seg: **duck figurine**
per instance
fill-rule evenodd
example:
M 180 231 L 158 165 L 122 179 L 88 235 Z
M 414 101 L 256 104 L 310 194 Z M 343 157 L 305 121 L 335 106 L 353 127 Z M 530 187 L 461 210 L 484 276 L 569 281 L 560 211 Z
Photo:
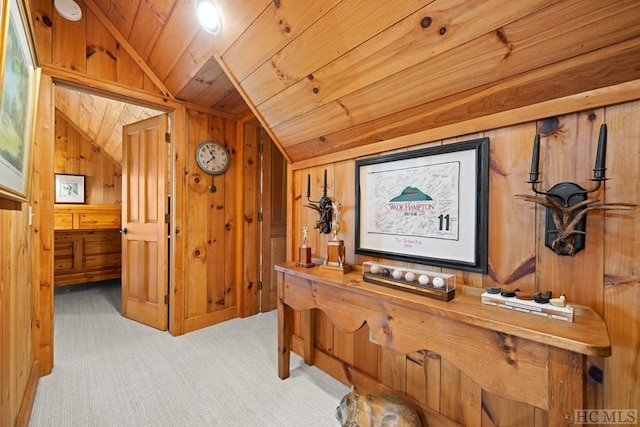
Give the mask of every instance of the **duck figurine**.
M 549 299 L 549 303 L 554 306 L 559 307 L 565 307 L 566 305 L 566 298 L 564 293 L 563 293 L 557 298 L 553 298 Z

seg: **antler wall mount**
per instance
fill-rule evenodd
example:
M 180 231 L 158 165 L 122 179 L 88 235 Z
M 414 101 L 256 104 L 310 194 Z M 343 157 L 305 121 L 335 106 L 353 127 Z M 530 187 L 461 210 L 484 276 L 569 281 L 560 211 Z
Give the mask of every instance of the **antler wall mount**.
M 325 234 L 329 234 L 331 231 L 332 201 L 327 196 L 327 171 L 325 168 L 324 173 L 324 177 L 323 194 L 319 201 L 314 201 L 310 200 L 310 174 L 308 174 L 307 185 L 307 192 L 306 196 L 309 203 L 305 206 L 315 210 L 319 215 L 319 219 L 316 223 L 315 229 L 320 229 L 320 233 Z
M 540 191 L 535 187 L 540 183 L 539 176 L 540 134 L 535 134 L 529 180 L 533 192 L 541 196 L 529 195 L 516 195 L 516 197 L 539 204 L 547 208 L 545 226 L 545 245 L 559 255 L 573 255 L 585 248 L 586 213 L 593 210 L 612 210 L 616 209 L 629 210 L 634 209 L 636 205 L 625 203 L 608 203 L 596 204 L 600 199 L 588 199 L 587 195 L 598 190 L 605 179 L 605 165 L 607 138 L 607 129 L 606 124 L 602 124 L 600 128 L 595 166 L 593 170 L 595 185 L 590 189 L 585 189 L 576 183 L 568 182 L 563 182 L 556 184 L 546 191 Z

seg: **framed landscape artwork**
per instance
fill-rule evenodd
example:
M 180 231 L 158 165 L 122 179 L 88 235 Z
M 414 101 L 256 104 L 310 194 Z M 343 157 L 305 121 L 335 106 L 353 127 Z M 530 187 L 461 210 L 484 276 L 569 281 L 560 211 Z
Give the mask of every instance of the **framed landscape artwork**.
M 463 142 L 369 158 L 356 161 L 356 183 L 355 253 L 440 267 L 487 273 L 487 250 L 489 138 L 482 138 Z
M 20 201 L 28 201 L 31 179 L 33 137 L 35 128 L 34 120 L 35 118 L 40 71 L 33 43 L 33 35 L 27 15 L 27 10 L 22 0 L 3 0 L 2 29 L 0 47 L 0 74 L 2 85 L 0 89 L 0 197 Z

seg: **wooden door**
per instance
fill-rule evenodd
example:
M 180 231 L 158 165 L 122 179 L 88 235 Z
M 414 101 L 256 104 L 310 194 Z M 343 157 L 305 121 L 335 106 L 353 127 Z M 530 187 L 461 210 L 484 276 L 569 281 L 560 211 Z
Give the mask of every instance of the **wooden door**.
M 160 115 L 123 127 L 123 150 L 122 171 L 123 175 L 122 246 L 122 315 L 129 318 L 162 330 L 168 330 L 168 303 L 165 299 L 168 295 L 168 227 L 164 217 L 167 212 L 167 167 L 168 145 L 165 141 L 168 119 L 168 115 Z
M 287 179 L 287 163 L 284 157 L 266 133 L 262 131 L 260 135 L 264 156 L 262 164 L 263 170 L 263 194 L 261 195 L 263 202 L 264 225 L 262 231 L 262 266 L 263 271 L 262 302 L 262 311 L 266 312 L 277 308 L 276 279 L 275 264 L 286 261 L 286 201 Z

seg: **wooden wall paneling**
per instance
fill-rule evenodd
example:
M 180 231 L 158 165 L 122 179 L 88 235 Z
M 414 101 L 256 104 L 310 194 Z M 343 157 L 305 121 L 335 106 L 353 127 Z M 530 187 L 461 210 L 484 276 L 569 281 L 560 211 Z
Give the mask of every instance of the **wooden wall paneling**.
M 385 349 L 381 346 L 378 346 L 378 370 L 377 379 L 388 386 L 403 393 L 406 392 L 407 377 L 406 379 L 407 371 L 406 365 L 407 363 L 407 359 L 406 355 L 400 354 L 395 354 Z
M 82 10 L 83 18 L 77 21 L 70 21 L 65 19 L 55 11 L 51 17 L 53 21 L 52 54 L 52 64 L 64 68 L 83 73 L 86 73 L 86 37 L 87 33 L 86 24 L 86 16 L 87 10 L 84 4 L 79 3 L 79 6 Z
M 345 241 L 346 261 L 349 265 L 355 263 L 354 255 L 355 245 L 355 207 L 356 203 L 355 198 L 355 161 L 338 162 L 335 166 L 333 183 L 334 183 L 332 200 L 341 204 L 339 218 L 339 228 L 338 239 Z
M 552 291 L 554 295 L 565 293 L 569 302 L 588 305 L 602 314 L 603 308 L 603 296 L 601 280 L 603 273 L 602 241 L 603 229 L 602 213 L 597 211 L 587 214 L 586 248 L 573 256 L 561 256 L 544 246 L 544 216 L 547 209 L 537 208 L 540 212 L 538 216 L 538 239 L 536 277 L 539 289 Z M 559 182 L 575 182 L 585 188 L 591 188 L 592 184 L 593 171 L 599 128 L 603 120 L 603 109 L 559 117 L 560 127 L 553 134 L 541 139 L 544 146 L 541 156 L 541 179 L 545 183 L 542 188 L 547 189 Z M 589 197 L 599 197 L 598 192 Z
M 426 406 L 428 399 L 427 395 L 428 391 L 427 380 L 426 365 L 427 351 L 421 350 L 407 355 L 406 360 L 406 384 L 405 391 L 406 395 Z
M 275 280 L 272 283 L 272 277 L 275 279 L 275 273 L 272 262 L 272 248 L 273 244 L 272 239 L 273 203 L 273 193 L 277 191 L 272 185 L 273 181 L 272 150 L 272 142 L 268 135 L 259 125 L 258 132 L 258 136 L 261 146 L 259 160 L 261 167 L 261 192 L 259 204 L 263 219 L 260 239 L 261 245 L 260 251 L 261 255 L 261 264 L 262 290 L 260 294 L 261 301 L 260 306 L 260 311 L 265 312 L 270 310 L 270 299 L 275 292 L 277 299 L 277 290 Z M 276 305 L 272 306 L 275 310 Z
M 226 144 L 231 157 L 231 163 L 228 170 L 223 176 L 223 181 L 225 188 L 224 213 L 224 219 L 222 223 L 224 227 L 224 248 L 225 254 L 233 254 L 237 253 L 238 242 L 239 214 L 237 209 L 239 196 L 239 192 L 237 190 L 240 186 L 238 179 L 238 175 L 240 167 L 238 150 L 240 134 L 237 130 L 238 126 L 236 122 L 220 117 L 215 117 L 215 121 L 223 129 L 222 142 Z M 225 281 L 223 289 L 225 305 L 226 308 L 237 307 L 239 303 L 238 292 L 240 290 L 237 278 L 237 273 L 240 263 L 238 259 L 234 257 L 224 257 Z
M 354 333 L 354 366 L 360 370 L 377 379 L 378 371 L 378 345 L 371 342 L 370 339 L 370 328 L 366 323 Z
M 52 39 L 53 35 L 51 18 L 53 15 L 53 2 L 46 0 L 31 0 L 30 3 L 32 20 L 34 31 L 34 41 L 40 62 L 43 63 L 52 63 L 52 58 L 53 46 Z
M 91 10 L 86 10 L 86 26 L 87 30 L 86 51 L 86 71 L 88 75 L 104 80 L 117 81 L 117 45 L 116 41 L 112 35 Z
M 80 150 L 80 137 L 78 133 L 74 130 L 72 126 L 67 125 L 66 129 L 67 133 L 66 135 L 67 145 L 67 154 L 66 158 L 67 162 L 66 167 L 66 173 L 72 173 L 69 171 L 76 171 L 75 173 L 79 174 L 83 174 L 84 167 L 83 163 L 81 159 Z
M 177 231 L 184 239 L 188 256 L 184 263 L 185 267 L 184 280 L 185 295 L 183 333 L 224 321 L 237 316 L 237 294 L 235 276 L 236 261 L 234 256 L 223 256 L 223 254 L 235 253 L 235 210 L 236 206 L 235 179 L 238 166 L 234 165 L 235 129 L 236 124 L 228 122 L 224 119 L 193 110 L 187 110 L 188 143 L 186 149 L 187 178 L 185 207 L 186 211 L 184 231 Z M 222 176 L 213 176 L 206 174 L 197 166 L 194 154 L 197 146 L 200 142 L 210 139 L 225 143 L 231 142 L 228 147 L 232 155 L 232 163 L 229 170 Z M 209 191 L 212 184 L 217 188 L 215 192 Z M 203 282 L 202 277 L 208 278 Z
M 182 105 L 174 109 L 171 115 L 170 125 L 172 142 L 169 162 L 172 173 L 170 176 L 172 181 L 170 187 L 170 221 L 169 232 L 170 236 L 169 247 L 170 258 L 169 275 L 169 291 L 170 295 L 169 316 L 169 330 L 172 335 L 181 335 L 184 331 L 186 292 L 187 282 L 186 277 L 188 269 L 187 261 L 189 257 L 186 244 L 187 216 L 187 195 L 191 177 L 189 173 L 189 140 L 187 128 L 188 122 L 186 107 Z
M 488 274 L 483 276 L 482 287 L 499 286 L 511 289 L 518 288 L 525 292 L 537 291 L 535 282 L 536 206 L 532 203 L 516 199 L 515 194 L 531 194 L 530 185 L 525 182 L 529 179 L 530 164 L 533 142 L 536 131 L 535 124 L 529 124 L 491 131 L 484 134 L 489 138 L 490 150 L 489 181 L 489 222 L 488 257 L 489 269 Z
M 552 3 L 546 0 L 522 3 L 505 3 L 499 0 L 478 3 L 471 7 L 460 7 L 459 2 L 430 2 L 395 24 L 326 65 L 313 72 L 313 79 L 301 79 L 259 105 L 259 110 L 272 127 L 331 102 L 423 61 L 429 61 L 447 50 L 496 30 L 520 16 L 525 15 Z M 438 34 L 444 27 L 446 36 Z M 240 66 L 231 66 L 235 71 Z
M 478 273 L 456 270 L 437 267 L 429 266 L 429 269 L 436 271 L 441 271 L 448 274 L 452 274 L 456 276 L 456 285 L 465 285 L 470 287 L 481 288 L 483 285 L 483 280 L 484 276 L 482 274 Z M 477 133 L 449 138 L 442 140 L 443 145 L 458 143 L 484 137 L 485 133 L 479 132 Z M 491 194 L 491 190 L 489 187 L 489 194 Z
M 142 89 L 148 92 L 161 93 L 152 82 L 151 85 L 147 84 L 146 76 L 143 70 L 140 68 L 135 60 L 122 45 L 116 44 L 116 58 L 117 56 L 116 67 L 117 81 L 131 87 Z
M 347 161 L 335 165 L 333 181 L 333 189 L 331 196 L 333 203 L 341 203 L 339 218 L 339 228 L 338 239 L 344 241 L 346 256 L 346 261 L 349 265 L 354 262 L 353 254 L 355 249 L 354 244 L 354 227 L 355 195 L 353 190 L 355 179 L 355 161 Z M 333 354 L 337 357 L 351 365 L 355 363 L 355 343 L 357 332 L 346 334 L 334 327 L 333 336 Z M 331 220 L 336 220 L 333 216 Z
M 427 350 L 424 360 L 424 374 L 426 378 L 426 406 L 439 413 L 440 412 L 441 380 L 441 358 L 439 354 Z
M 259 256 L 260 248 L 258 243 L 260 227 L 258 219 L 260 190 L 259 181 L 259 156 L 258 145 L 259 139 L 258 128 L 254 126 L 245 126 L 245 130 L 242 165 L 244 186 L 242 190 L 244 199 L 243 226 L 243 298 L 242 317 L 258 313 L 259 309 L 258 287 L 259 275 Z
M 85 190 L 87 204 L 108 205 L 121 204 L 121 197 L 122 183 L 121 179 L 122 171 L 120 165 L 115 163 L 81 134 L 69 123 L 63 115 L 56 113 L 55 132 L 56 130 L 54 162 L 54 173 L 86 175 Z
M 612 355 L 604 360 L 604 408 L 640 409 L 640 353 L 637 348 L 640 341 L 640 278 L 639 264 L 640 252 L 640 208 L 636 207 L 634 211 L 608 211 L 605 216 L 604 251 L 605 266 L 604 275 L 604 313 L 612 343 Z M 607 155 L 607 177 L 604 201 L 608 203 L 633 203 L 640 206 L 640 189 L 637 184 L 640 174 L 640 156 L 638 156 L 638 141 L 640 141 L 640 101 L 606 108 L 606 118 L 609 140 Z
M 291 177 L 288 187 L 287 209 L 288 213 L 287 236 L 288 243 L 287 252 L 287 261 L 299 261 L 299 248 L 302 242 L 302 228 L 307 223 L 303 219 L 303 211 L 309 208 L 303 208 L 306 203 L 306 186 L 308 170 L 303 170 L 293 171 L 289 164 L 288 173 Z M 307 225 L 311 230 L 312 226 Z
M 29 202 L 21 203 L 21 210 L 0 210 L 2 235 L 11 237 L 4 240 L 0 251 L 6 264 L 1 273 L 3 294 L 1 302 L 2 325 L 0 349 L 2 358 L 0 370 L 3 381 L 0 391 L 2 391 L 2 416 L 11 425 L 15 423 L 27 386 L 28 379 L 34 359 L 31 318 L 31 308 L 33 304 L 34 293 L 32 267 L 33 250 L 30 229 L 28 224 L 29 210 Z
M 333 342 L 332 346 L 333 350 L 333 356 L 343 361 L 349 365 L 354 365 L 355 361 L 355 333 L 345 333 L 334 327 L 333 336 Z
M 99 6 L 92 0 L 83 0 L 86 5 L 114 37 L 118 45 L 122 46 L 142 70 L 144 73 L 146 78 L 150 79 L 153 84 L 164 97 L 173 98 L 170 92 L 168 91 L 163 83 L 149 66 L 145 59 L 141 57 L 131 45 L 129 41 L 107 16 Z M 143 80 L 143 88 L 149 92 L 153 92 L 152 88 L 146 86 L 147 82 Z M 165 51 L 173 51 L 169 49 Z
M 465 426 L 472 427 L 481 425 L 482 411 L 481 405 L 482 391 L 478 385 L 451 363 L 443 358 L 441 358 L 441 388 L 440 413 L 448 418 Z
M 265 303 L 263 305 L 263 311 L 275 309 L 277 305 L 276 273 L 273 267 L 276 263 L 286 262 L 287 206 L 287 162 L 282 154 L 266 132 L 262 130 L 262 135 L 265 146 L 265 157 L 264 162 L 267 166 L 264 171 L 265 190 L 268 189 L 270 195 L 265 194 L 263 208 L 265 212 L 265 220 L 269 217 L 269 233 L 264 233 L 269 239 L 269 245 L 265 250 L 270 263 L 265 263 L 265 280 L 268 276 L 268 290 Z
M 53 226 L 54 182 L 52 178 L 54 173 L 54 143 L 55 137 L 54 87 L 50 76 L 42 75 L 41 79 L 37 118 L 38 122 L 36 132 L 34 148 L 33 198 L 34 204 L 33 233 L 35 251 L 33 260 L 34 266 L 34 288 L 33 325 L 34 358 L 39 361 L 41 375 L 48 375 L 53 369 L 53 300 L 54 296 L 53 287 L 54 282 L 53 275 L 53 249 L 54 233 Z
M 334 338 L 334 328 L 333 324 L 325 313 L 317 309 L 316 318 L 315 343 L 315 347 L 329 354 L 333 355 L 334 349 L 333 350 Z
M 207 261 L 209 257 L 215 258 L 223 249 L 221 241 L 208 241 L 208 234 L 209 214 L 216 215 L 216 210 L 211 208 L 209 201 L 209 187 L 211 183 L 210 177 L 200 170 L 196 162 L 194 155 L 198 142 L 208 139 L 207 114 L 187 110 L 188 132 L 187 159 L 186 161 L 188 181 L 187 189 L 186 224 L 185 233 L 186 251 L 187 257 L 185 261 L 186 278 L 185 289 L 185 319 L 190 319 L 207 314 L 208 288 L 208 280 L 203 281 L 202 277 L 209 277 Z
M 67 157 L 68 152 L 67 147 L 68 122 L 57 113 L 55 115 L 55 128 L 56 136 L 54 140 L 54 152 L 55 156 L 54 165 L 54 172 L 59 173 L 66 173 Z
M 494 395 L 486 391 L 482 391 L 482 415 L 481 426 L 486 427 L 511 426 L 533 426 L 535 422 L 535 408 L 529 405 L 504 399 Z

